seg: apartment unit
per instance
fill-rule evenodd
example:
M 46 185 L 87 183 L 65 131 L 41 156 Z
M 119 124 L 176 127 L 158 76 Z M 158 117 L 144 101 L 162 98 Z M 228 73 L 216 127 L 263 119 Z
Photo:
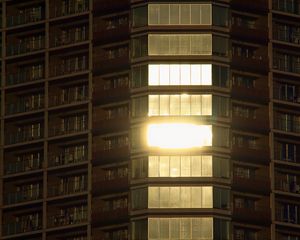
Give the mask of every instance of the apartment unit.
M 2 0 L 0 4 L 1 47 L 0 182 L 0 239 L 25 240 L 196 240 L 300 240 L 300 10 L 300 0 L 185 0 L 179 1 L 129 0 Z

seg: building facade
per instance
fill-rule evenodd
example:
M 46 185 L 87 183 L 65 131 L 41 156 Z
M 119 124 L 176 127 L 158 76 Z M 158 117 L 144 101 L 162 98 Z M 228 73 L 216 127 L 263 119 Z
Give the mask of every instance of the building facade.
M 0 239 L 31 240 L 199 240 L 300 240 L 300 0 L 198 0 L 166 1 L 148 0 L 4 0 L 0 2 L 1 16 L 1 57 L 0 176 Z

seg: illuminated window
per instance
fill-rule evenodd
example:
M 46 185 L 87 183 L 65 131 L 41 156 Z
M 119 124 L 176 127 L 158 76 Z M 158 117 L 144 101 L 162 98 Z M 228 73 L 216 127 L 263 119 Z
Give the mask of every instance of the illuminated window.
M 197 116 L 206 115 L 212 115 L 212 95 L 192 95 L 182 94 L 180 95 L 149 95 L 149 99 L 148 108 L 149 108 L 148 115 L 151 116 L 174 116 L 187 115 L 185 116 L 194 115 L 199 115 Z
M 212 55 L 212 34 L 148 34 L 148 55 L 207 55 Z
M 212 64 L 148 64 L 148 86 L 167 85 L 212 85 Z
M 149 147 L 155 147 L 169 149 L 175 149 L 199 147 L 208 146 L 212 146 L 212 127 L 209 125 L 199 125 L 184 123 L 161 123 L 159 124 L 149 124 L 147 131 L 147 142 Z

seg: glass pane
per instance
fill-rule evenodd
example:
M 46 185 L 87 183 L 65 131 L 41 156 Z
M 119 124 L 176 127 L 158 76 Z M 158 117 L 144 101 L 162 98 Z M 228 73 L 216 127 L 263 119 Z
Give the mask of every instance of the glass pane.
M 170 188 L 168 187 L 160 187 L 160 208 L 168 208 L 170 203 Z
M 202 64 L 201 71 L 201 75 L 202 85 L 212 85 L 212 65 L 210 64 L 204 64 L 203 66 Z
M 202 95 L 202 115 L 212 115 L 212 95 Z
M 169 175 L 169 156 L 160 156 L 160 177 L 168 177 Z
M 200 24 L 200 14 L 202 14 L 201 10 L 202 10 L 201 6 L 203 5 L 197 4 L 193 4 L 191 8 L 191 24 Z
M 173 177 L 179 177 L 180 175 L 180 157 L 178 156 L 171 156 L 170 159 L 170 176 Z
M 180 208 L 180 187 L 171 187 L 170 190 L 170 208 Z
M 180 24 L 190 24 L 190 4 L 181 4 L 180 7 Z
M 184 35 L 179 35 L 179 42 L 180 46 L 177 46 L 180 48 L 179 53 L 181 55 L 187 55 L 192 54 L 191 51 L 191 43 L 190 39 L 191 41 L 190 35 L 186 35 L 188 34 Z M 199 43 L 200 42 L 196 43 L 199 44 Z
M 160 22 L 158 23 L 163 24 L 169 24 L 169 5 L 167 4 L 160 4 L 160 13 L 159 20 Z
M 154 85 L 159 85 L 159 65 L 154 65 L 150 64 L 149 67 L 149 86 Z
M 190 208 L 191 206 L 191 188 L 189 187 L 181 187 L 180 190 L 181 190 L 180 194 L 180 198 L 181 200 L 180 199 L 181 208 Z
M 202 156 L 202 176 L 205 177 L 212 177 L 212 156 Z
M 191 95 L 191 115 L 201 115 L 201 96 L 199 95 Z
M 192 239 L 205 239 L 207 238 L 203 238 L 202 235 L 201 222 L 201 218 L 192 218 Z
M 149 177 L 159 177 L 159 157 L 157 156 L 150 156 L 149 159 Z
M 196 177 L 200 177 L 202 173 L 201 169 L 202 167 L 202 165 L 201 156 L 192 156 L 191 159 L 191 168 L 192 172 L 191 176 Z
M 191 192 L 192 206 L 190 207 L 195 208 L 201 208 L 203 207 L 201 201 L 202 191 L 202 187 L 191 187 L 192 193 Z
M 201 12 L 201 24 L 204 24 L 211 25 L 211 21 L 212 9 L 210 4 L 206 4 L 208 5 L 202 5 Z
M 159 238 L 159 219 L 151 218 L 149 218 L 148 222 L 149 228 L 148 233 L 149 231 L 149 238 L 153 239 L 157 239 L 158 240 Z
M 191 219 L 187 218 L 186 219 L 182 218 L 180 222 L 180 235 L 181 239 L 190 239 L 191 237 Z
M 213 218 L 202 218 L 201 221 L 201 227 L 200 227 L 202 231 L 201 230 L 202 236 L 201 240 L 202 239 L 213 239 Z
M 181 176 L 183 177 L 187 177 L 191 175 L 190 172 L 191 172 L 190 163 L 190 156 L 181 156 Z
M 170 115 L 180 115 L 180 95 L 170 95 Z
M 161 64 L 160 67 L 160 84 L 158 85 L 169 85 L 170 83 L 170 72 L 169 65 L 165 64 Z
M 180 69 L 180 73 L 181 85 L 190 85 L 190 77 L 191 79 L 190 72 L 190 65 L 188 64 L 183 64 L 179 67 L 181 67 Z
M 179 4 L 170 4 L 170 24 L 179 24 Z
M 169 219 L 162 219 L 161 217 L 160 222 L 160 239 L 169 239 Z
M 169 103 L 170 98 L 169 95 L 160 95 L 160 111 L 159 115 L 161 116 L 165 116 L 169 115 L 170 111 L 170 101 Z
M 202 207 L 205 208 L 212 208 L 213 206 L 213 200 L 212 187 L 203 187 L 202 190 Z
M 148 192 L 149 190 L 148 203 L 149 208 L 159 208 L 159 196 L 160 198 L 159 191 L 159 187 L 149 187 Z
M 148 9 L 149 13 L 149 25 L 156 24 L 160 23 L 159 22 L 159 4 L 149 4 L 149 11 Z
M 159 95 L 149 95 L 149 111 L 148 115 L 151 116 L 155 116 L 159 115 Z
M 190 115 L 190 96 L 188 95 L 183 94 L 182 96 L 181 94 L 181 115 Z
M 192 64 L 191 67 L 191 85 L 200 85 L 201 83 L 201 65 Z
M 180 66 L 182 65 L 175 64 L 171 64 L 170 67 L 170 85 L 180 85 Z
M 180 220 L 177 218 L 170 218 L 170 234 L 171 239 L 179 239 L 180 237 Z

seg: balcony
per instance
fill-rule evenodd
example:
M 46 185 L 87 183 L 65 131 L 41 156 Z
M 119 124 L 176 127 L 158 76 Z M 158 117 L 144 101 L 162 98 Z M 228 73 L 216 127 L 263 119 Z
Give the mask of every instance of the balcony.
M 114 57 L 110 57 L 106 54 L 102 54 L 94 55 L 94 61 L 93 59 L 94 65 L 94 72 L 98 74 L 104 74 L 106 73 L 120 71 L 125 70 L 129 70 L 130 66 L 130 61 L 128 52 Z
M 52 5 L 50 9 L 51 9 L 50 16 L 53 18 L 58 17 L 62 17 L 76 14 L 80 14 L 88 11 L 89 9 L 89 1 L 87 0 L 82 0 L 80 1 L 69 1 L 64 3 L 66 4 L 63 4 L 63 1 L 55 2 L 53 1 L 55 5 L 54 6 Z
M 45 40 L 44 36 L 38 36 L 33 38 L 22 40 L 19 41 L 21 42 L 14 44 L 9 44 L 7 48 L 7 53 L 6 51 L 7 56 L 12 56 L 24 54 L 33 52 L 41 50 L 45 48 Z
M 93 120 L 93 132 L 95 135 L 102 134 L 110 133 L 115 132 L 125 131 L 129 129 L 130 125 L 129 121 L 129 117 L 124 116 L 118 117 L 111 119 L 103 119 L 103 116 L 99 117 L 96 115 L 94 115 Z
M 101 207 L 96 207 L 98 208 L 93 209 L 92 214 L 92 220 L 93 226 L 101 226 L 105 225 L 118 224 L 124 222 L 128 222 L 129 218 L 128 208 L 122 208 L 107 210 L 105 211 L 100 208 Z
M 285 192 L 289 193 L 293 193 L 300 194 L 300 184 L 294 181 L 288 181 L 285 179 L 280 178 L 280 176 L 278 175 L 274 177 L 276 178 L 275 184 L 275 188 L 276 190 Z
M 286 25 L 274 25 L 273 30 L 273 36 L 274 40 L 280 41 L 282 42 L 289 43 L 293 44 L 300 45 L 300 31 L 295 27 L 290 26 Z
M 52 154 L 48 156 L 48 166 L 51 167 L 65 166 L 78 163 L 85 162 L 87 161 L 87 154 L 82 154 L 82 151 L 75 151 L 71 153 L 66 153 Z
M 258 207 L 260 208 L 255 207 L 255 209 L 251 208 L 246 208 L 244 207 L 240 208 L 234 207 L 233 210 L 233 219 L 236 221 L 240 221 L 249 223 L 262 224 L 266 224 L 270 223 L 271 219 L 271 214 L 270 209 L 267 204 L 265 207 Z
M 40 65 L 41 66 L 36 68 L 30 69 L 23 69 L 15 73 L 9 74 L 7 76 L 6 83 L 8 86 L 25 83 L 36 81 L 40 80 L 44 78 L 44 67 Z
M 128 176 L 124 176 L 126 177 L 111 179 L 107 179 L 95 181 L 93 183 L 93 194 L 96 195 L 101 195 L 115 193 L 128 191 L 129 187 Z
M 234 175 L 233 178 L 232 188 L 235 190 L 245 192 L 243 191 L 249 192 L 263 194 L 268 194 L 271 190 L 271 185 L 270 181 L 267 177 L 267 175 L 265 176 L 256 176 L 248 178 Z
M 41 109 L 44 107 L 44 96 L 42 95 L 38 95 L 32 102 L 31 98 L 27 99 L 26 98 L 21 101 L 22 100 L 17 100 L 14 102 L 6 104 L 6 108 L 5 109 L 6 115 L 8 115 L 22 113 L 40 110 Z M 36 96 L 31 96 L 34 97 Z
M 21 221 L 17 222 L 17 221 L 6 224 L 3 224 L 2 233 L 3 236 L 7 236 L 12 235 L 23 233 L 38 231 L 42 229 L 42 220 L 40 219 L 37 221 L 32 219 L 28 219 L 26 220 Z
M 75 194 L 82 193 L 87 191 L 87 183 L 86 181 L 82 182 L 74 181 L 67 181 L 67 183 L 65 184 L 60 184 L 52 185 L 52 184 L 48 186 L 48 197 L 55 197 L 69 195 Z
M 273 9 L 278 11 L 290 14 L 297 14 L 297 16 L 300 12 L 300 4 L 293 0 L 273 0 Z
M 95 143 L 93 146 L 93 163 L 94 165 L 109 164 L 116 162 L 128 161 L 130 156 L 129 147 L 127 146 L 117 146 L 113 148 L 109 149 L 102 148 L 104 147 L 102 146 L 97 146 Z
M 129 27 L 129 22 L 123 22 L 119 24 L 115 25 L 108 25 L 106 21 L 95 19 L 96 23 L 94 28 L 93 39 L 95 43 L 99 44 L 103 44 L 110 43 L 114 41 L 123 41 L 129 39 L 130 34 Z
M 274 129 L 277 130 L 289 133 L 295 134 L 299 134 L 300 132 L 300 120 L 298 120 L 298 116 L 294 116 L 290 115 L 286 116 L 275 115 L 274 120 Z M 290 119 L 293 117 L 295 117 L 295 119 Z
M 62 124 L 52 125 L 50 122 L 49 131 L 49 137 L 55 137 L 64 135 L 80 133 L 88 130 L 87 121 L 85 120 L 79 120 L 77 121 L 70 121 L 69 124 Z
M 49 107 L 54 107 L 71 104 L 74 104 L 86 101 L 88 100 L 88 94 L 84 95 L 76 94 L 74 90 L 74 94 L 69 94 L 67 95 L 62 93 L 51 95 L 49 95 L 49 99 L 48 101 Z
M 86 223 L 88 219 L 88 216 L 87 211 L 82 211 L 80 208 L 78 211 L 71 213 L 73 212 L 69 212 L 65 214 L 61 214 L 51 215 L 48 217 L 48 228 L 55 228 L 60 227 L 73 225 Z
M 93 92 L 93 102 L 96 104 L 103 104 L 112 102 L 116 102 L 126 100 L 128 100 L 130 96 L 130 93 L 129 86 L 124 85 L 126 86 L 122 86 L 115 88 L 113 88 L 105 89 L 104 86 L 100 86 L 95 88 Z
M 232 63 L 231 63 L 233 68 L 237 68 L 237 69 L 246 71 L 247 72 L 253 72 L 257 73 L 258 72 L 263 73 L 267 73 L 269 68 L 268 62 L 268 58 L 266 55 L 249 57 L 239 56 L 235 56 L 237 55 L 233 56 L 232 57 Z
M 286 149 L 286 145 L 282 145 L 281 147 L 277 145 L 277 147 L 275 144 L 274 155 L 275 160 L 279 160 L 280 161 L 288 163 L 286 164 L 293 163 L 299 164 L 300 162 L 300 154 L 297 154 L 300 149 L 298 145 L 295 149 L 294 149 L 287 151 Z
M 34 201 L 42 198 L 42 192 L 40 188 L 41 187 L 33 187 L 33 188 L 21 191 L 9 192 L 4 194 L 5 198 L 4 199 L 4 203 L 5 205 L 9 205 L 14 204 L 27 202 L 32 201 Z
M 19 13 L 16 15 L 11 15 L 7 16 L 7 27 L 12 27 L 20 25 L 32 23 L 40 21 L 44 19 L 43 13 L 44 9 L 40 6 L 35 8 L 20 10 Z
M 241 9 L 246 11 L 263 12 L 267 12 L 268 10 L 268 0 L 257 0 L 252 2 L 247 0 L 231 0 L 231 5 L 235 8 Z
M 234 22 L 231 27 L 231 33 L 232 37 L 246 40 L 262 42 L 267 42 L 268 40 L 268 29 L 266 25 L 260 24 L 250 24 L 244 23 Z
M 5 165 L 4 171 L 6 175 L 10 174 L 14 174 L 19 173 L 28 172 L 36 170 L 41 169 L 42 165 L 42 160 L 39 158 L 32 158 L 34 159 L 30 159 L 19 161 L 9 162 L 6 164 Z
M 284 102 L 295 103 L 299 104 L 300 102 L 300 96 L 299 87 L 295 85 L 285 84 L 274 84 L 273 91 L 273 95 L 274 99 L 279 100 Z
M 6 132 L 5 144 L 7 145 L 10 144 L 14 144 L 32 141 L 41 139 L 43 137 L 42 132 L 43 134 L 43 128 L 42 130 L 40 126 L 33 126 L 27 129 L 14 130 L 9 132 Z
M 130 1 L 128 0 L 113 0 L 115 1 L 107 0 L 94 0 L 93 3 L 93 8 L 95 13 L 102 14 L 107 14 L 113 12 L 119 12 L 123 10 L 129 10 L 130 6 Z
M 281 55 L 277 55 L 275 52 L 273 59 L 273 69 L 279 71 L 295 74 L 300 74 L 300 57 L 298 56 L 287 55 L 285 56 Z
M 232 146 L 232 159 L 240 160 L 249 162 L 254 163 L 262 164 L 266 165 L 269 163 L 270 159 L 269 146 L 267 145 L 258 145 L 261 147 L 252 148 L 244 147 Z
M 256 82 L 255 86 L 251 87 L 252 86 L 242 85 L 238 85 L 236 84 L 232 86 L 232 97 L 235 98 L 239 99 L 243 99 L 247 101 L 253 101 L 257 102 L 258 101 L 264 103 L 268 102 L 269 96 L 268 88 L 267 83 L 268 79 L 266 78 L 259 78 Z
M 79 28 L 80 27 L 76 28 L 69 29 L 65 31 L 61 31 L 60 34 L 56 34 L 54 37 L 53 42 L 51 42 L 52 46 L 55 47 L 63 46 L 68 45 L 79 43 L 88 40 L 88 27 L 86 26 L 83 27 Z
M 300 206 L 296 204 L 278 203 L 276 203 L 275 215 L 276 221 L 288 224 L 294 224 L 294 226 L 299 226 L 300 221 L 298 217 L 298 213 L 297 213 Z
M 269 121 L 268 112 L 267 109 L 264 113 L 263 111 L 259 112 L 262 114 L 257 114 L 257 115 L 254 119 L 252 118 L 243 117 L 239 116 L 232 116 L 232 127 L 235 129 L 239 129 L 247 131 L 262 132 L 268 132 L 269 130 Z
M 88 70 L 88 64 L 86 56 L 83 56 L 85 57 L 79 59 L 77 58 L 67 59 L 67 61 L 62 61 L 58 63 L 50 65 L 50 76 L 52 77 L 56 77 L 65 75 L 74 74 L 86 71 Z

